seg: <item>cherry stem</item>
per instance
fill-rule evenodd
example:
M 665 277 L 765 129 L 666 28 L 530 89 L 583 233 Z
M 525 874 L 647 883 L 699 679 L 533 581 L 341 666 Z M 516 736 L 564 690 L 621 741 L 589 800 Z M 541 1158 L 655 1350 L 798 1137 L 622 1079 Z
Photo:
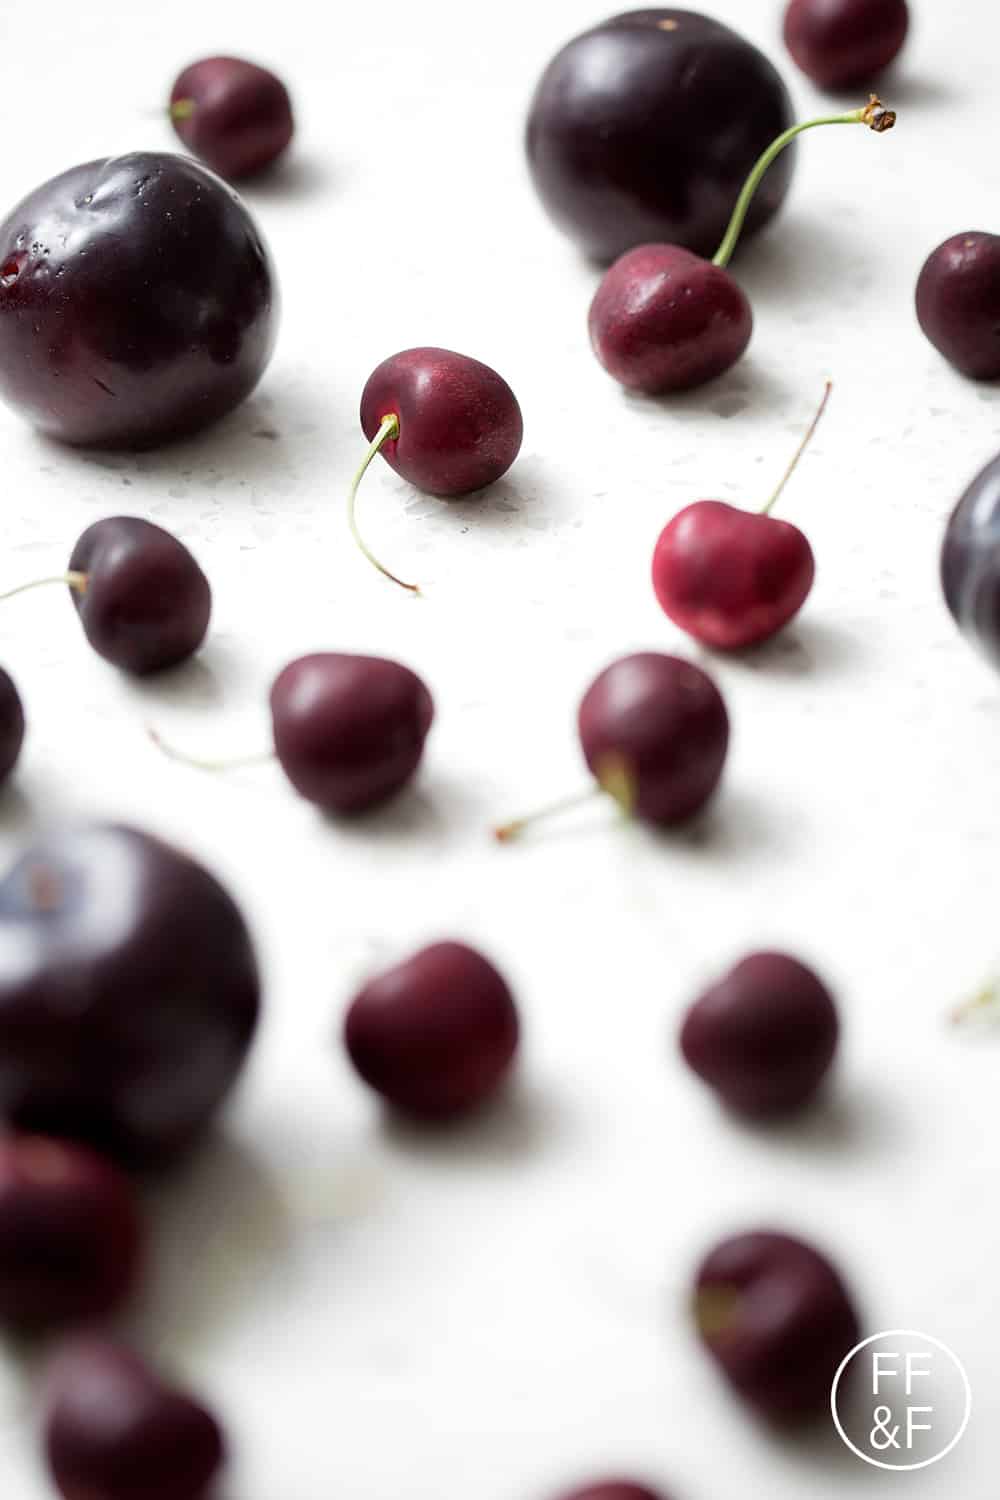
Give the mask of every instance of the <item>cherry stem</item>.
M 595 785 L 581 792 L 557 801 L 527 816 L 516 819 L 497 827 L 493 830 L 496 841 L 506 843 L 520 836 L 523 831 L 534 824 L 560 815 L 592 801 L 596 797 L 604 794 L 601 785 Z
M 617 803 L 623 815 L 628 819 L 634 811 L 636 796 L 635 777 L 621 756 L 609 753 L 596 769 L 596 784 L 579 793 L 569 796 L 525 817 L 513 820 L 493 829 L 497 842 L 509 842 L 520 836 L 524 830 L 538 822 L 550 819 L 588 803 L 598 796 L 608 795 Z
M 191 98 L 181 98 L 171 103 L 169 107 L 169 116 L 176 121 L 182 121 L 191 118 L 196 108 L 195 100 Z
M 761 509 L 760 514 L 765 515 L 770 514 L 798 466 L 817 429 L 825 411 L 833 388 L 832 383 L 829 379 L 826 383 L 823 397 L 810 425 L 777 487 L 768 501 Z
M 362 538 L 356 520 L 356 500 L 359 486 L 370 464 L 386 442 L 397 439 L 400 431 L 398 418 L 393 412 L 383 417 L 378 431 L 370 444 L 352 481 L 348 497 L 348 519 L 352 535 L 361 552 L 374 567 L 391 581 L 414 594 L 420 595 L 419 586 L 404 581 L 385 567 L 371 551 Z
M 246 756 L 215 759 L 194 757 L 176 748 L 167 741 L 152 726 L 147 726 L 147 733 L 151 741 L 168 759 L 195 769 L 211 772 L 220 772 L 260 765 L 272 761 L 275 757 L 275 751 L 260 752 Z
M 64 585 L 81 594 L 85 592 L 89 581 L 89 576 L 86 572 L 70 571 L 63 574 L 39 579 L 21 585 L 0 595 L 0 603 L 25 592 L 38 588 L 60 584 Z
M 977 993 L 967 1000 L 961 1003 L 952 1011 L 950 1019 L 955 1025 L 965 1023 L 975 1015 L 995 1007 L 1000 996 L 1000 989 L 995 979 L 982 987 Z
M 784 149 L 803 132 L 821 126 L 840 124 L 863 124 L 879 134 L 890 129 L 896 124 L 896 113 L 886 109 L 876 95 L 871 95 L 867 105 L 845 114 L 824 116 L 796 124 L 777 137 L 760 157 L 748 176 L 735 205 L 729 225 L 712 263 L 724 269 L 731 259 L 741 234 L 751 202 L 767 170 Z

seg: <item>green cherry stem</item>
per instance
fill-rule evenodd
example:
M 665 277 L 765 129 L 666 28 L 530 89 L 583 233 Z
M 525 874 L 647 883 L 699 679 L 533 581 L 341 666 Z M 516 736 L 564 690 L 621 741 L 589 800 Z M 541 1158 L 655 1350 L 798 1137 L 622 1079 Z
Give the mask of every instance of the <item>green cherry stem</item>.
M 611 755 L 601 764 L 595 785 L 551 804 L 527 816 L 515 819 L 493 829 L 495 840 L 502 843 L 511 842 L 536 823 L 555 817 L 589 803 L 597 797 L 607 795 L 615 801 L 624 817 L 629 819 L 634 811 L 636 797 L 634 777 L 619 755 Z
M 260 752 L 240 757 L 221 758 L 217 759 L 194 757 L 180 750 L 165 740 L 155 728 L 147 726 L 147 734 L 151 741 L 168 759 L 191 768 L 211 772 L 220 772 L 256 766 L 271 762 L 275 757 L 275 751 Z
M 398 439 L 400 429 L 398 417 L 393 413 L 383 416 L 378 432 L 373 438 L 351 483 L 348 498 L 348 520 L 352 535 L 358 547 L 370 563 L 388 579 L 414 594 L 420 595 L 419 586 L 404 581 L 384 566 L 369 548 L 361 536 L 356 519 L 356 503 L 359 486 L 369 466 L 386 442 Z
M 997 980 L 992 980 L 970 998 L 962 1002 L 952 1010 L 950 1019 L 954 1025 L 963 1024 L 975 1016 L 995 1009 L 1000 998 L 1000 985 Z
M 0 603 L 28 591 L 38 588 L 61 584 L 80 594 L 85 593 L 89 581 L 87 572 L 71 571 L 63 574 L 39 579 L 18 586 L 0 595 Z
M 769 515 L 776 505 L 789 481 L 797 468 L 819 425 L 827 406 L 833 387 L 829 379 L 826 383 L 823 397 L 810 425 L 777 487 L 768 501 L 761 509 L 760 514 Z
M 196 109 L 196 104 L 193 98 L 182 98 L 173 102 L 169 107 L 170 118 L 175 121 L 183 121 L 192 117 Z
M 872 95 L 867 105 L 845 114 L 824 116 L 794 125 L 776 138 L 760 157 L 748 176 L 735 205 L 729 225 L 712 263 L 722 269 L 728 265 L 740 237 L 751 202 L 769 167 L 787 146 L 805 131 L 822 126 L 841 124 L 862 124 L 878 133 L 891 129 L 896 123 L 896 113 L 886 109 L 876 95 Z

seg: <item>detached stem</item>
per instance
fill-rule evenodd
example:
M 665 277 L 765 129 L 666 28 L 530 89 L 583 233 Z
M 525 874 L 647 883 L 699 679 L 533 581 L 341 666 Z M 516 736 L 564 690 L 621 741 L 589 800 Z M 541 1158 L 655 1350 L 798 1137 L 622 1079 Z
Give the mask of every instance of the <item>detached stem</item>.
M 604 788 L 597 783 L 584 791 L 562 799 L 531 815 L 513 820 L 492 830 L 498 842 L 508 842 L 514 840 L 527 828 L 535 823 L 555 817 L 589 803 L 597 796 L 604 794 Z
M 832 383 L 828 380 L 825 386 L 825 391 L 818 409 L 810 425 L 777 487 L 768 501 L 761 509 L 761 514 L 768 515 L 773 509 L 791 478 L 814 435 L 825 411 L 833 388 Z
M 348 519 L 352 535 L 358 547 L 371 564 L 386 577 L 401 587 L 415 594 L 420 594 L 419 586 L 404 581 L 385 567 L 371 551 L 361 536 L 356 519 L 356 499 L 359 486 L 370 464 L 386 442 L 399 437 L 399 420 L 393 412 L 383 417 L 378 431 L 370 444 L 352 481 L 348 497 Z
M 219 772 L 264 764 L 272 761 L 275 757 L 274 751 L 260 752 L 248 756 L 217 759 L 194 757 L 178 749 L 165 740 L 154 728 L 147 726 L 147 733 L 151 741 L 168 759 L 192 768 L 212 772 Z
M 56 575 L 36 580 L 19 586 L 0 595 L 0 603 L 18 595 L 37 588 L 60 584 L 64 585 L 81 594 L 86 591 L 89 578 L 87 572 L 71 571 L 60 575 Z
M 724 269 L 729 264 L 741 234 L 751 202 L 768 168 L 792 141 L 805 131 L 822 126 L 840 124 L 863 124 L 878 133 L 891 129 L 896 121 L 895 113 L 884 108 L 877 96 L 872 95 L 867 105 L 845 114 L 824 116 L 794 125 L 773 141 L 756 163 L 746 181 L 737 200 L 729 225 L 712 263 Z

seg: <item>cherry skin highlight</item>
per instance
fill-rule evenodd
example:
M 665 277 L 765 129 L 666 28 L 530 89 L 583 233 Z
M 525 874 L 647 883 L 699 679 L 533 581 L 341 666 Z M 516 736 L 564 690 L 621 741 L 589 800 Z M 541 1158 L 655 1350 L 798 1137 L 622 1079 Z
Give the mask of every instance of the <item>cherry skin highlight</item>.
M 279 303 L 267 249 L 253 221 L 231 188 L 199 163 L 177 155 L 139 152 L 73 167 L 32 192 L 0 224 L 0 397 L 41 431 L 70 444 L 143 449 L 204 427 L 236 407 L 256 385 L 271 356 Z
M 428 1121 L 447 1121 L 480 1107 L 495 1093 L 508 1074 L 518 1046 L 519 1024 L 516 1007 L 505 981 L 491 963 L 479 953 L 461 943 L 445 942 L 428 947 L 367 983 L 354 999 L 346 1015 L 344 1035 L 349 1056 L 360 1077 L 398 1111 Z
M 217 1112 L 239 1074 L 255 1030 L 259 1006 L 259 978 L 251 941 L 241 914 L 229 895 L 203 867 L 158 839 L 124 826 L 96 824 L 45 834 L 28 847 L 0 883 L 0 1112 L 19 1129 L 89 1142 L 122 1160 L 156 1164 L 191 1146 Z
M 686 1015 L 680 1034 L 680 1047 L 688 1064 L 734 1112 L 753 1118 L 774 1117 L 800 1110 L 813 1099 L 834 1060 L 839 1036 L 838 1014 L 828 990 L 811 969 L 782 953 L 762 952 L 746 957 L 696 1000 Z
M 829 1261 L 812 1247 L 790 1236 L 765 1231 L 745 1234 L 723 1241 L 706 1257 L 697 1273 L 694 1297 L 695 1320 L 703 1342 L 736 1393 L 763 1417 L 779 1423 L 794 1423 L 829 1413 L 830 1393 L 838 1366 L 860 1339 L 859 1321 L 842 1279 Z
M 832 90 L 848 89 L 870 84 L 892 63 L 902 49 L 909 28 L 909 11 L 905 0 L 791 0 L 784 15 L 784 40 L 798 67 L 821 88 Z
M 225 179 L 238 179 L 251 176 L 270 166 L 287 148 L 295 132 L 291 104 L 286 86 L 272 72 L 242 59 L 218 55 L 200 60 L 183 69 L 173 86 L 170 99 L 170 115 L 174 129 L 186 147 Z
M 119 1308 L 133 1291 L 142 1262 L 143 1234 L 137 1205 L 129 1180 L 103 1158 L 83 1147 L 41 1136 L 14 1135 L 0 1140 L 0 1322 L 20 1334 L 33 1334 L 64 1326 L 102 1319 Z
M 919 324 L 930 342 L 957 370 L 975 380 L 990 380 L 1000 377 L 1000 236 L 980 231 L 970 231 L 952 236 L 933 251 L 922 268 L 916 288 L 916 308 Z
M 360 814 L 386 802 L 400 791 L 416 773 L 434 714 L 433 698 L 420 678 L 405 666 L 389 660 L 339 653 L 318 653 L 295 660 L 280 673 L 273 685 L 270 698 L 276 755 L 288 779 L 303 797 L 330 812 L 346 815 Z
M 48 1378 L 43 1440 L 50 1473 L 63 1500 L 156 1500 L 206 1500 L 226 1459 L 224 1434 L 214 1416 L 190 1396 L 166 1384 L 154 1370 L 123 1344 L 92 1338 L 75 1343 L 56 1359 Z
M 949 518 L 941 551 L 941 580 L 947 606 L 963 633 L 984 655 L 996 669 L 1000 671 L 1000 458 L 999 454 L 972 481 Z
M 0 788 L 11 775 L 20 757 L 26 730 L 26 723 L 22 702 L 15 684 L 7 672 L 0 667 Z

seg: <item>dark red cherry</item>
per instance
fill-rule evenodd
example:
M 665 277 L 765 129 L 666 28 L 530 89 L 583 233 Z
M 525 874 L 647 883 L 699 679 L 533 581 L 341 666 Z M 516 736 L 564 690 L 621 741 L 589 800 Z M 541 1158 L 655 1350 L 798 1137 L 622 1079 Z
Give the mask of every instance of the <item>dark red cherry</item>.
M 286 86 L 272 72 L 242 59 L 220 56 L 205 58 L 190 65 L 180 73 L 171 91 L 170 114 L 174 129 L 187 148 L 222 176 L 233 180 L 250 176 L 271 165 L 288 147 L 294 131 L 291 104 Z
M 640 1484 L 623 1480 L 607 1480 L 576 1489 L 561 1496 L 559 1500 L 669 1500 L 662 1492 L 652 1490 Z
M 428 947 L 367 983 L 350 1004 L 345 1023 L 345 1042 L 351 1061 L 363 1080 L 398 1111 L 430 1120 L 446 1120 L 473 1110 L 494 1094 L 508 1073 L 517 1050 L 519 1035 L 518 1015 L 510 991 L 496 968 L 479 953 L 461 943 L 444 942 Z
M 618 15 L 570 41 L 554 58 L 537 86 L 527 126 L 527 154 L 535 185 L 549 216 L 591 256 L 606 263 L 637 245 L 664 240 L 709 255 L 720 239 L 746 175 L 769 142 L 791 124 L 791 102 L 779 75 L 762 53 L 720 22 L 682 9 L 646 9 Z M 787 156 L 771 173 L 751 212 L 750 230 L 761 228 L 781 206 L 791 179 L 794 158 Z
M 419 677 L 403 665 L 386 659 L 338 653 L 317 653 L 293 661 L 276 678 L 270 696 L 276 754 L 287 777 L 303 798 L 340 815 L 362 813 L 398 794 L 416 772 L 435 712 L 431 695 Z
M 837 1048 L 839 1029 L 837 1012 L 828 990 L 814 972 L 790 956 L 764 951 L 745 958 L 698 998 L 685 1016 L 680 1035 L 680 1047 L 689 1065 L 734 1111 L 752 1117 L 776 1116 L 798 1110 L 812 1100 L 829 1069 Z
M 0 1322 L 20 1333 L 34 1333 L 70 1323 L 90 1322 L 107 1316 L 123 1304 L 133 1290 L 140 1267 L 143 1237 L 137 1205 L 129 1181 L 115 1167 L 88 1149 L 48 1137 L 17 1135 L 0 1139 Z
M 999 455 L 982 469 L 965 491 L 948 520 L 941 552 L 941 580 L 947 606 L 965 636 L 1000 670 L 1000 459 Z
M 785 14 L 784 39 L 794 61 L 821 88 L 839 90 L 870 84 L 891 64 L 902 48 L 908 31 L 909 15 L 906 0 L 791 0 Z
M 26 728 L 24 711 L 20 696 L 12 679 L 6 671 L 0 668 L 0 787 L 4 784 L 17 764 L 23 744 Z
M 922 268 L 916 288 L 916 316 L 925 335 L 947 360 L 965 375 L 978 380 L 990 380 L 1000 377 L 1000 236 L 978 231 L 970 231 L 952 236 L 933 251 Z
M 276 332 L 277 296 L 267 249 L 246 209 L 230 187 L 196 161 L 176 155 L 140 152 L 83 164 L 59 175 L 30 194 L 0 224 L 0 397 L 42 431 L 70 443 L 140 449 L 203 427 L 236 407 L 256 385 L 270 357 Z
M 591 304 L 589 319 L 590 340 L 600 362 L 623 386 L 650 394 L 687 389 L 717 378 L 739 360 L 750 341 L 754 321 L 746 295 L 727 271 L 676 245 L 652 244 L 639 246 L 623 255 L 606 273 Z
M 0 1112 L 22 1129 L 88 1141 L 129 1159 L 156 1161 L 185 1149 L 215 1115 L 239 1073 L 256 1027 L 260 982 L 252 946 L 242 915 L 228 894 L 204 868 L 160 840 L 122 826 L 96 824 L 47 834 L 28 847 L 0 884 Z
M 225 1437 L 212 1414 L 188 1395 L 166 1384 L 139 1356 L 121 1344 L 91 1338 L 72 1345 L 57 1358 L 49 1375 L 43 1436 L 48 1465 L 56 1487 L 65 1500 L 205 1500 L 225 1462 Z
M 785 1422 L 828 1414 L 832 1384 L 839 1365 L 860 1339 L 858 1320 L 844 1283 L 829 1261 L 810 1246 L 789 1236 L 765 1231 L 740 1235 L 722 1242 L 705 1259 L 697 1273 L 694 1298 L 695 1321 L 703 1341 L 737 1394 L 765 1418 Z

